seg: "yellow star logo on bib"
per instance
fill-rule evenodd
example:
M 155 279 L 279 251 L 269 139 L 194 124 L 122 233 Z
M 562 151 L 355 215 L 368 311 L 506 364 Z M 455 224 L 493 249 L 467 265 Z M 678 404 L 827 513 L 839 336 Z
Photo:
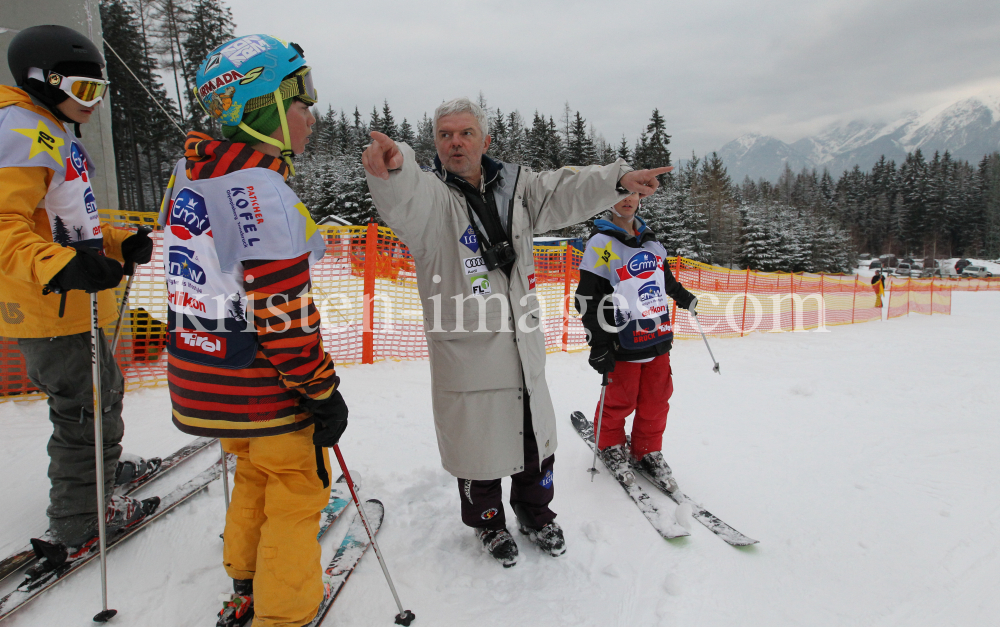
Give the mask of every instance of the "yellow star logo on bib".
M 294 206 L 305 219 L 306 217 L 305 238 L 307 240 L 318 230 L 318 226 L 311 217 L 307 208 L 301 201 Z
M 40 153 L 47 153 L 57 164 L 62 165 L 62 160 L 58 149 L 65 144 L 63 139 L 53 135 L 43 120 L 39 120 L 36 129 L 12 129 L 13 131 L 23 135 L 32 140 L 29 156 L 29 161 Z
M 613 252 L 612 248 L 614 240 L 609 239 L 604 248 L 596 248 L 594 249 L 598 256 L 598 260 L 594 265 L 595 269 L 603 265 L 607 266 L 610 271 L 610 262 L 613 260 L 620 260 L 620 257 Z

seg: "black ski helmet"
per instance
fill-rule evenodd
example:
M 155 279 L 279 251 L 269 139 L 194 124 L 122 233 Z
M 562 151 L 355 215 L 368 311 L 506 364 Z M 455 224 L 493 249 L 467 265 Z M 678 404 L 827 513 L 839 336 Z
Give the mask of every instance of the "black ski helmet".
M 11 41 L 8 48 L 8 65 L 16 84 L 42 103 L 60 118 L 65 119 L 54 107 L 68 98 L 67 94 L 43 81 L 28 78 L 29 68 L 40 68 L 47 80 L 49 71 L 54 71 L 64 76 L 83 76 L 91 78 L 103 78 L 101 69 L 105 67 L 105 61 L 98 48 L 89 38 L 73 29 L 58 25 L 40 25 L 21 30 Z

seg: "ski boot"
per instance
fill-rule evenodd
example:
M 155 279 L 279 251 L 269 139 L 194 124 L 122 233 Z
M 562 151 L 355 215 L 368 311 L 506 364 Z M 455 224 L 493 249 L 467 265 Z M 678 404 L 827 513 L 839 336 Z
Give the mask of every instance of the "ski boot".
M 630 467 L 629 460 L 629 455 L 626 451 L 624 445 L 619 444 L 607 447 L 599 451 L 599 455 L 604 463 L 617 480 L 627 486 L 631 486 L 635 482 L 635 477 Z
M 633 464 L 643 472 L 647 473 L 651 478 L 669 493 L 673 493 L 678 489 L 678 485 L 675 479 L 673 478 L 671 469 L 664 459 L 661 451 L 655 451 L 647 454 L 639 460 L 632 458 Z
M 93 528 L 83 536 L 66 542 L 62 542 L 48 534 L 42 538 L 31 538 L 31 545 L 39 560 L 26 571 L 27 581 L 40 581 L 48 574 L 76 561 L 86 557 L 98 549 L 99 534 L 95 523 Z M 159 496 L 140 501 L 126 496 L 112 496 L 105 513 L 106 530 L 109 539 L 118 533 L 136 525 L 156 510 L 160 502 Z
M 225 603 L 219 614 L 216 627 L 243 627 L 250 624 L 254 616 L 253 593 L 253 579 L 233 580 L 234 593 L 221 595 L 220 599 Z
M 518 548 L 513 538 L 506 528 L 498 530 L 482 528 L 478 528 L 476 531 L 478 537 L 482 544 L 485 551 L 502 564 L 505 569 L 513 566 L 517 563 L 518 553 Z
M 162 465 L 162 459 L 157 457 L 146 459 L 135 455 L 123 454 L 118 462 L 115 473 L 114 486 L 116 490 L 122 488 L 129 489 L 133 484 L 145 482 L 146 478 L 156 473 Z
M 123 531 L 135 526 L 147 516 L 155 512 L 159 505 L 160 497 L 153 497 L 142 500 L 120 495 L 113 495 L 110 500 L 105 517 L 106 528 L 109 538 L 118 532 Z
M 529 540 L 551 556 L 556 557 L 565 553 L 566 549 L 563 532 L 561 528 L 557 523 L 553 521 L 545 525 L 540 529 L 533 529 L 526 526 L 518 520 L 518 525 L 519 531 L 524 535 L 528 536 Z

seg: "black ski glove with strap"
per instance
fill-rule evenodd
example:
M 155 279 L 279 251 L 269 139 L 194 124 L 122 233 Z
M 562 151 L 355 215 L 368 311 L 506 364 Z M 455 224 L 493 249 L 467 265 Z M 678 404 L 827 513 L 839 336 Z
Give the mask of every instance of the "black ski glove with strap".
M 90 293 L 96 292 L 117 287 L 123 278 L 123 269 L 121 264 L 114 260 L 99 254 L 96 249 L 84 246 L 76 247 L 76 256 L 54 276 L 46 286 L 44 292 L 64 293 L 70 290 L 80 290 Z
M 590 365 L 600 374 L 606 374 L 614 371 L 615 365 L 614 348 L 613 344 L 607 343 L 600 343 L 594 345 L 591 349 L 589 360 Z
M 146 227 L 140 226 L 137 232 L 124 240 L 121 245 L 122 256 L 127 266 L 131 266 L 134 270 L 134 266 L 149 263 L 151 259 L 154 247 L 153 241 L 149 237 L 150 230 Z
M 303 406 L 313 413 L 315 421 L 315 428 L 313 439 L 315 445 L 321 447 L 332 447 L 338 443 L 340 438 L 346 429 L 348 420 L 348 408 L 339 390 L 334 390 L 328 398 L 321 400 L 308 399 L 302 402 Z

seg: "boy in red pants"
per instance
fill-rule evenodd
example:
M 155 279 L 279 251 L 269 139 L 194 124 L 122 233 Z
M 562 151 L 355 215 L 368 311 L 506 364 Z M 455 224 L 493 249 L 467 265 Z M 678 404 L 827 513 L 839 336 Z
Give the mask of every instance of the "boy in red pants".
M 633 194 L 613 206 L 611 220 L 595 220 L 596 233 L 589 240 L 580 268 L 581 276 L 575 303 L 588 334 L 591 351 L 589 363 L 600 374 L 610 373 L 598 443 L 601 458 L 616 477 L 630 484 L 634 479 L 629 465 L 635 464 L 673 491 L 677 485 L 661 453 L 662 439 L 673 389 L 669 356 L 673 336 L 666 296 L 670 297 L 693 314 L 698 300 L 675 279 L 665 261 L 667 253 L 654 234 L 636 214 L 639 206 L 639 194 Z M 626 449 L 625 419 L 634 411 L 635 415 L 631 437 L 631 452 Z

